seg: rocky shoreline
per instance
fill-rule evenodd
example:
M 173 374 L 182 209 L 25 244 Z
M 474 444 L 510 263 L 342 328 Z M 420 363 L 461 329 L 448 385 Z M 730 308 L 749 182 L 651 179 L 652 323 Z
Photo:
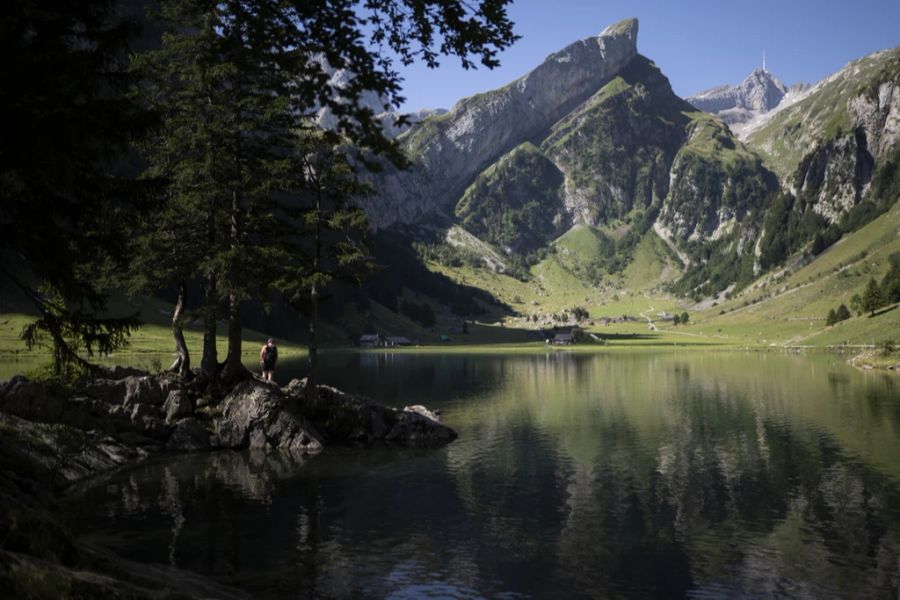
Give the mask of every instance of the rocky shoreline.
M 283 388 L 254 378 L 246 380 L 212 398 L 200 381 L 184 382 L 171 375 L 152 375 L 131 369 L 116 368 L 103 377 L 71 390 L 18 376 L 0 384 L 0 588 L 18 598 L 247 598 L 242 591 L 225 587 L 201 576 L 166 566 L 135 563 L 79 542 L 52 516 L 56 498 L 72 484 L 157 455 L 251 448 L 264 451 L 315 454 L 332 445 L 372 446 L 377 445 L 423 448 L 443 446 L 457 438 L 456 432 L 440 423 L 437 416 L 420 405 L 399 410 L 322 385 L 315 399 L 310 399 L 303 380 L 295 380 Z

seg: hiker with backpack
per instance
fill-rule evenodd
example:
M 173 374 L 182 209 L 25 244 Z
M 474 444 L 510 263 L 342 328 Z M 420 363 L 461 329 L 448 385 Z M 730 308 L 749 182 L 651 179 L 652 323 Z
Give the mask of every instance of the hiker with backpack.
M 273 339 L 270 338 L 265 345 L 262 346 L 260 353 L 260 363 L 262 378 L 266 381 L 272 381 L 278 356 L 277 349 Z

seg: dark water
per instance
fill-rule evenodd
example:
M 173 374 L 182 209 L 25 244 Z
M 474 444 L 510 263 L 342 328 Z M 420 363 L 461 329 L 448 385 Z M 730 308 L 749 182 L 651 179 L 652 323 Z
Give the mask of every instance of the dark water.
M 174 458 L 150 463 L 74 491 L 65 510 L 88 539 L 131 558 L 172 564 L 210 575 L 264 598 L 523 598 L 690 597 L 896 598 L 900 592 L 900 379 L 855 372 L 837 358 L 754 354 L 688 353 L 576 355 L 557 352 L 546 355 L 327 355 L 325 380 L 394 405 L 421 403 L 443 410 L 443 421 L 460 431 L 460 439 L 442 450 L 422 451 L 329 449 L 315 457 L 229 453 Z M 279 377 L 287 380 L 300 365 L 281 365 Z

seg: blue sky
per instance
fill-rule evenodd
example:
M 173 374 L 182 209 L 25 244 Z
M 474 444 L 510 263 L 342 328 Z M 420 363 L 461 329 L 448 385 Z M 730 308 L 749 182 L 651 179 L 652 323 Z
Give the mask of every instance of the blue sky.
M 788 85 L 799 82 L 815 82 L 844 66 L 847 62 L 874 51 L 900 45 L 900 0 L 857 0 L 850 2 L 831 0 L 755 0 L 748 2 L 693 0 L 514 0 L 509 12 L 521 39 L 501 56 L 502 67 L 492 70 L 465 71 L 453 60 L 444 58 L 441 68 L 432 71 L 418 64 L 403 70 L 405 110 L 442 107 L 449 108 L 460 98 L 501 86 L 528 72 L 548 55 L 574 41 L 597 34 L 607 25 L 635 15 L 640 21 L 638 51 L 656 62 L 668 77 L 676 93 L 683 96 L 720 84 L 737 83 L 762 62 L 762 52 L 766 51 L 768 69 Z

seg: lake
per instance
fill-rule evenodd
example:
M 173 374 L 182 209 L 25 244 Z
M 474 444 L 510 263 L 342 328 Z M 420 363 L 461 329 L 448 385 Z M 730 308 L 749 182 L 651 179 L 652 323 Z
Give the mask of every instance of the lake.
M 323 381 L 395 406 L 420 403 L 442 412 L 442 421 L 458 430 L 460 439 L 439 451 L 331 448 L 314 457 L 228 452 L 157 459 L 77 487 L 67 497 L 61 511 L 86 540 L 136 560 L 166 563 L 200 572 L 264 598 L 401 598 L 820 597 L 896 598 L 900 593 L 900 377 L 854 371 L 839 357 L 769 353 L 655 352 L 583 354 L 558 351 L 532 354 L 331 353 L 323 356 Z M 300 362 L 279 365 L 279 381 L 303 372 Z

